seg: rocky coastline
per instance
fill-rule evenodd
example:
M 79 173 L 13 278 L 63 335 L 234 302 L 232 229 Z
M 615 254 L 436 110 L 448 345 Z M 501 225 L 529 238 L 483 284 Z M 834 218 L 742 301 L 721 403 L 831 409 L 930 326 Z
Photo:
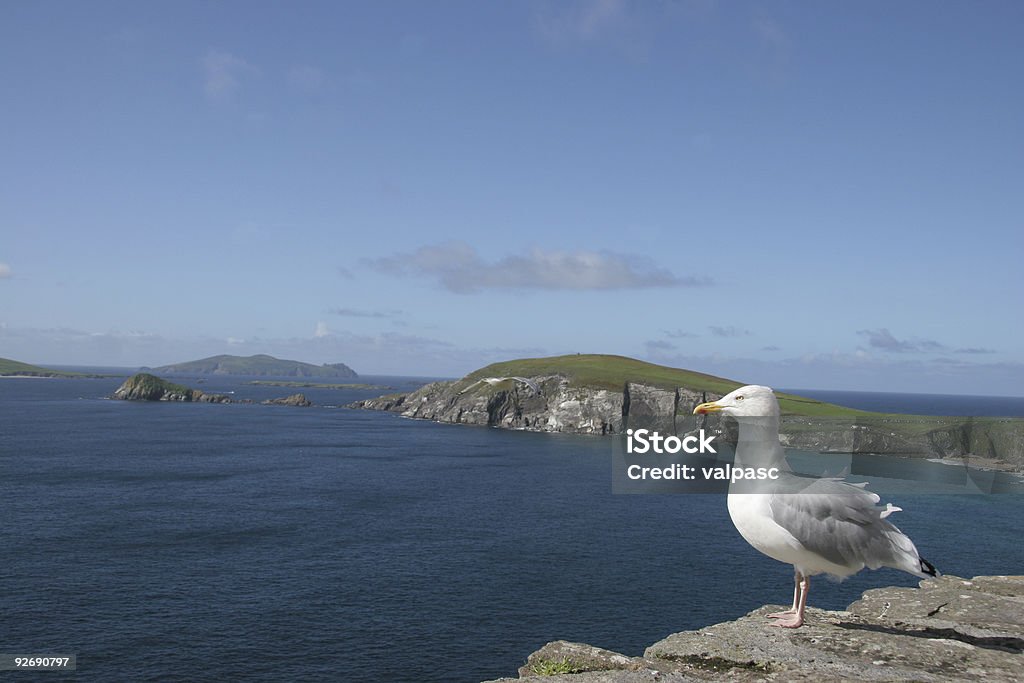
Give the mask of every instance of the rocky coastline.
M 523 378 L 534 383 L 538 391 L 518 380 L 472 386 L 466 379 L 434 382 L 408 393 L 394 393 L 352 403 L 349 408 L 388 411 L 409 418 L 528 431 L 605 435 L 623 434 L 627 429 L 647 428 L 665 434 L 683 434 L 702 427 L 729 441 L 735 438 L 732 422 L 711 414 L 697 419 L 690 415 L 697 404 L 719 398 L 723 394 L 681 386 L 669 389 L 628 381 L 619 390 L 581 386 L 558 374 Z M 1010 470 L 1024 470 L 1024 421 L 1017 419 L 902 416 L 865 413 L 862 417 L 820 417 L 784 414 L 780 427 L 780 438 L 788 448 L 840 453 L 892 455 L 926 458 L 984 458 L 986 466 Z
M 869 590 L 843 612 L 808 608 L 806 624 L 798 629 L 774 628 L 764 616 L 781 606 L 764 606 L 734 621 L 724 622 L 693 631 L 674 633 L 647 648 L 642 657 L 633 657 L 584 644 L 561 641 L 550 642 L 529 656 L 518 672 L 518 678 L 503 678 L 489 683 L 508 683 L 530 679 L 574 683 L 686 683 L 717 680 L 741 681 L 908 681 L 933 682 L 981 680 L 999 682 L 1019 681 L 1024 650 L 1024 576 L 981 576 L 970 579 L 947 576 L 922 581 L 919 588 L 892 587 Z

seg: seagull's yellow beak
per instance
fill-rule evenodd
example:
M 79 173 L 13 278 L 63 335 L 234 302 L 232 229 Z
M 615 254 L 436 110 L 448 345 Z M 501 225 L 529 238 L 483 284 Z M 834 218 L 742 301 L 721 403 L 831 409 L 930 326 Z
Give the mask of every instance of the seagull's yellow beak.
M 722 410 L 722 406 L 716 402 L 713 401 L 700 404 L 693 409 L 693 414 L 705 414 L 713 412 L 718 412 Z

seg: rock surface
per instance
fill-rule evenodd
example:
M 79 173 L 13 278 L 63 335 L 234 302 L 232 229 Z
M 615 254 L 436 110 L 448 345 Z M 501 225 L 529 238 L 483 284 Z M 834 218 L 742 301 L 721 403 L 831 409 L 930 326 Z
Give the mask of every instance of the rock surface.
M 306 407 L 314 405 L 301 393 L 297 393 L 295 394 L 278 398 L 265 400 L 260 403 L 265 405 L 279 405 L 303 407 Z
M 113 394 L 113 399 L 124 400 L 147 401 L 165 401 L 230 403 L 231 399 L 227 396 L 220 394 L 209 394 L 181 385 L 176 384 L 147 373 L 138 373 L 128 378 Z
M 643 657 L 630 657 L 584 644 L 554 641 L 532 654 L 519 672 L 519 679 L 499 679 L 504 683 L 543 675 L 545 680 L 569 683 L 611 683 L 707 681 L 725 679 L 735 681 L 811 681 L 834 680 L 867 681 L 1019 681 L 1022 677 L 1024 642 L 1024 576 L 986 576 L 965 580 L 951 575 L 922 581 L 919 588 L 885 588 L 869 590 L 846 610 L 837 612 L 808 608 L 805 626 L 794 630 L 773 627 L 764 615 L 779 610 L 780 606 L 765 606 L 737 620 L 714 625 L 696 631 L 675 633 L 647 648 Z

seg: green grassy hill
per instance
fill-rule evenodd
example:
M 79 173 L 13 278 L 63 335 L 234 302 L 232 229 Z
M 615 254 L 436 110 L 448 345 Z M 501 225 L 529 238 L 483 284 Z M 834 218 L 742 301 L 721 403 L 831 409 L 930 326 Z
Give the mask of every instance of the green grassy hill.
M 501 376 L 514 376 L 533 377 L 547 375 L 562 375 L 578 386 L 619 391 L 630 381 L 670 390 L 681 386 L 692 390 L 726 394 L 744 383 L 688 370 L 654 364 L 622 356 L 599 354 L 575 354 L 542 358 L 512 360 L 492 364 L 473 372 L 465 378 L 469 383 L 484 377 Z M 862 417 L 874 414 L 793 395 L 777 393 L 783 414 L 819 417 Z
M 25 376 L 52 377 L 87 377 L 83 374 L 49 369 L 13 360 L 0 358 L 0 376 L 20 375 Z
M 328 364 L 320 366 L 293 360 L 286 360 L 263 354 L 245 357 L 230 355 L 219 355 L 198 360 L 157 367 L 152 371 L 161 374 L 188 374 L 197 375 L 212 374 L 260 376 L 353 378 L 358 376 L 352 369 L 342 363 Z

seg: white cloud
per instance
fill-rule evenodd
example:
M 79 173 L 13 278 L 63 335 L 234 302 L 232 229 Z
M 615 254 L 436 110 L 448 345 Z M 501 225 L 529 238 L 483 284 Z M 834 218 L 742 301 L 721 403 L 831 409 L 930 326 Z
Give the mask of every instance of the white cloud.
M 314 334 L 314 338 L 323 338 L 332 335 L 326 323 L 322 321 L 317 321 L 316 328 Z
M 202 60 L 204 79 L 204 90 L 207 96 L 212 99 L 225 99 L 231 97 L 240 87 L 242 79 L 248 75 L 258 73 L 257 69 L 243 59 L 227 52 L 216 50 L 209 50 Z
M 657 267 L 647 258 L 638 256 L 588 251 L 565 252 L 534 249 L 523 255 L 513 255 L 488 263 L 471 247 L 462 242 L 420 247 L 414 252 L 365 261 L 366 265 L 381 273 L 403 276 L 417 276 L 435 280 L 444 288 L 456 293 L 471 293 L 486 289 L 599 290 L 704 286 L 712 283 L 708 278 L 677 275 L 666 269 Z
M 0 262 L 0 279 L 6 279 L 12 277 L 12 272 L 10 267 L 8 264 Z

